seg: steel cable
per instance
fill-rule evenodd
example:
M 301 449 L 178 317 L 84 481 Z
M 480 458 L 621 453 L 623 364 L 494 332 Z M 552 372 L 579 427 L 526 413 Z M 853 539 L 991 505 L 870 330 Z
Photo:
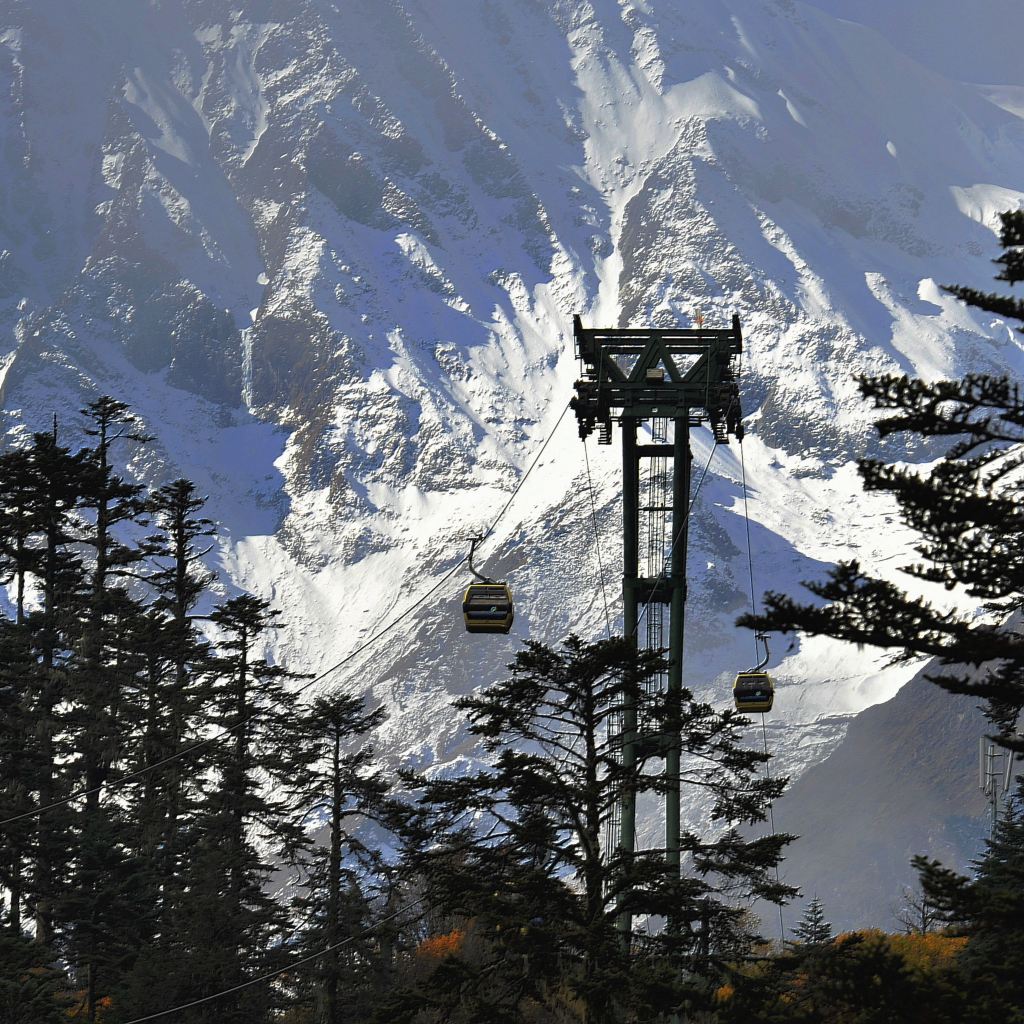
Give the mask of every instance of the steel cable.
M 89 795 L 116 790 L 149 773 L 200 751 L 241 729 L 267 710 L 289 704 L 299 695 L 349 663 L 387 634 L 425 602 L 460 569 L 467 560 L 464 556 L 426 592 L 377 633 L 336 663 L 288 693 L 284 698 L 220 731 L 166 757 L 97 787 L 83 787 L 56 801 L 0 820 L 0 826 L 31 818 L 66 805 Z M 538 452 L 482 538 L 488 537 L 509 508 L 544 453 L 570 407 L 568 402 Z
M 756 616 L 756 597 L 754 581 L 752 547 L 750 532 L 750 521 L 743 445 L 740 441 L 740 452 L 741 474 L 747 554 L 751 609 L 751 614 Z M 764 713 L 761 712 L 761 721 L 763 745 L 765 757 L 765 779 L 771 781 L 770 767 L 767 759 L 771 756 L 768 750 L 766 727 Z M 785 943 L 786 937 L 782 904 L 778 903 L 781 942 Z M 773 800 L 769 799 L 768 803 L 769 819 L 773 838 L 776 833 L 774 818 Z M 755 666 L 759 660 L 759 653 L 757 647 L 757 632 L 754 636 L 755 656 Z M 778 862 L 775 863 L 775 875 L 777 883 L 781 884 Z
M 195 1000 L 127 1021 L 124 1024 L 142 1024 L 170 1014 L 200 1006 L 234 993 L 271 980 L 292 971 L 297 967 L 310 962 L 371 934 L 385 924 L 426 900 L 425 894 L 392 914 L 369 926 L 361 932 L 347 937 L 314 953 L 290 962 L 285 966 L 248 980 L 223 990 Z

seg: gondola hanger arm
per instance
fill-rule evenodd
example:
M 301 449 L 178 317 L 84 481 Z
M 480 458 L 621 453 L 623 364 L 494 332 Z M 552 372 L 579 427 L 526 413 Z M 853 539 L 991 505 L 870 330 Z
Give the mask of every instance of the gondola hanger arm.
M 763 657 L 752 671 L 759 672 L 764 669 L 770 659 L 770 655 L 768 643 L 768 633 L 759 631 L 755 633 L 755 640 L 762 645 L 764 653 Z
M 491 584 L 495 583 L 492 579 L 479 573 L 474 566 L 473 561 L 476 546 L 485 539 L 481 536 L 470 537 L 470 542 L 471 546 L 468 558 L 468 563 L 470 571 L 483 583 Z

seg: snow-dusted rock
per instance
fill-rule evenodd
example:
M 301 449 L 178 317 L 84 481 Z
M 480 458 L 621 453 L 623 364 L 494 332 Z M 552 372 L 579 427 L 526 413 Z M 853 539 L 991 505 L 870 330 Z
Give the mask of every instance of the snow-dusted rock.
M 828 0 L 709 0 L 697 5 L 638 0 L 391 0 L 356 5 L 317 0 L 123 0 L 101 6 L 10 2 L 0 16 L 0 393 L 9 437 L 58 413 L 70 424 L 84 396 L 108 392 L 133 404 L 157 439 L 153 455 L 132 467 L 143 477 L 192 476 L 224 528 L 217 563 L 225 586 L 244 586 L 272 599 L 287 613 L 274 653 L 298 670 L 328 668 L 407 606 L 467 550 L 466 538 L 491 522 L 565 408 L 576 372 L 568 324 L 576 311 L 591 325 L 689 324 L 699 307 L 710 326 L 741 314 L 747 340 L 742 387 L 751 430 L 745 448 L 757 589 L 787 590 L 847 555 L 894 572 L 909 545 L 883 499 L 862 497 L 851 461 L 874 443 L 851 375 L 884 368 L 931 375 L 1023 369 L 1013 327 L 949 299 L 941 282 L 989 286 L 997 213 L 1024 196 L 1024 82 L 1009 41 L 1020 39 L 1024 13 L 992 0 L 973 5 L 967 28 L 952 0 L 848 5 Z M 455 765 L 471 754 L 448 699 L 501 673 L 520 639 L 600 634 L 605 620 L 581 447 L 569 416 L 483 551 L 490 571 L 509 578 L 517 594 L 516 628 L 510 638 L 469 638 L 461 631 L 454 583 L 324 684 L 368 691 L 393 707 L 379 744 L 393 759 Z M 750 640 L 730 625 L 749 600 L 738 450 L 718 449 L 694 507 L 686 681 L 724 703 L 731 674 L 750 660 Z M 768 732 L 789 771 L 821 759 L 842 734 L 845 718 L 894 694 L 914 668 L 887 669 L 875 655 L 815 640 L 775 650 L 779 694 Z M 619 560 L 618 449 L 590 449 L 604 570 L 615 615 Z M 706 464 L 711 440 L 701 431 L 694 440 L 696 467 Z

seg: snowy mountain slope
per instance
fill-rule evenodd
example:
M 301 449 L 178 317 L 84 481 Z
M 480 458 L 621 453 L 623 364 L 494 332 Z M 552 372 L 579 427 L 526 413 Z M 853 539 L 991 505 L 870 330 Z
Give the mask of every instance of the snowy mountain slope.
M 874 443 L 851 374 L 870 368 L 948 376 L 969 369 L 1021 372 L 1021 344 L 1010 326 L 951 301 L 940 282 L 990 286 L 996 214 L 1022 198 L 1024 82 L 1010 51 L 1024 14 L 997 0 L 977 4 L 961 35 L 946 1 L 890 4 L 733 0 L 686 5 L 650 0 L 382 0 L 372 5 L 270 0 L 234 6 L 219 0 L 110 0 L 92 6 L 9 2 L 1 13 L 0 384 L 7 437 L 47 422 L 52 408 L 70 425 L 85 395 L 108 392 L 133 403 L 158 441 L 133 469 L 142 477 L 193 476 L 225 529 L 218 559 L 225 587 L 246 586 L 270 598 L 288 614 L 273 648 L 293 668 L 317 672 L 343 658 L 465 554 L 467 535 L 490 524 L 564 409 L 577 371 L 568 335 L 573 312 L 590 324 L 689 324 L 698 307 L 712 326 L 739 312 L 748 342 L 742 386 L 751 432 L 745 446 L 757 588 L 789 589 L 844 556 L 895 569 L 908 546 L 881 499 L 860 497 L 851 460 Z M 489 572 L 509 576 L 518 597 L 512 637 L 472 641 L 461 631 L 454 584 L 324 684 L 364 689 L 393 707 L 380 745 L 394 757 L 449 764 L 472 755 L 447 700 L 500 672 L 521 639 L 601 634 L 605 625 L 581 447 L 569 415 L 484 550 Z M 686 679 L 724 701 L 729 674 L 750 662 L 750 639 L 731 627 L 750 599 L 736 447 L 717 450 L 694 509 Z M 774 652 L 781 693 L 768 733 L 790 771 L 822 758 L 842 734 L 846 717 L 892 695 L 914 668 L 886 669 L 875 656 L 816 641 Z M 618 449 L 589 449 L 612 613 L 619 574 Z M 695 467 L 707 464 L 710 439 L 695 437 Z
M 800 886 L 806 896 L 820 896 L 837 931 L 868 927 L 896 928 L 902 892 L 916 890 L 917 876 L 910 862 L 916 854 L 936 859 L 954 870 L 970 872 L 970 863 L 982 853 L 991 823 L 987 799 L 978 787 L 977 740 L 987 726 L 973 699 L 943 692 L 918 674 L 889 701 L 869 708 L 854 719 L 842 741 L 824 762 L 813 766 L 797 780 L 773 809 L 778 829 L 800 836 L 788 847 L 783 871 L 787 881 Z M 807 901 L 787 909 L 788 927 L 796 926 Z M 773 932 L 776 926 L 777 910 L 768 907 L 762 918 Z

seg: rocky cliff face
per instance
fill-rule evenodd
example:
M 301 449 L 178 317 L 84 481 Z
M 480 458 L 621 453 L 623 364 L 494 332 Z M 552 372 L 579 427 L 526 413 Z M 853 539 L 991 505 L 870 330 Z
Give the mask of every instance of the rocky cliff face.
M 884 368 L 928 375 L 1021 370 L 1021 349 L 1011 326 L 950 301 L 939 283 L 989 284 L 997 212 L 1021 201 L 1024 87 L 1010 44 L 1024 26 L 1024 14 L 992 0 L 975 5 L 966 28 L 948 0 L 859 4 L 856 16 L 831 0 L 720 0 L 690 6 L 644 0 L 383 0 L 369 5 L 310 0 L 109 0 L 87 5 L 11 0 L 0 16 L 0 340 L 4 430 L 11 441 L 58 411 L 70 431 L 83 398 L 108 392 L 133 404 L 158 441 L 131 471 L 154 479 L 182 473 L 199 481 L 224 532 L 216 560 L 224 588 L 248 586 L 288 612 L 274 651 L 297 670 L 329 667 L 410 603 L 466 551 L 466 537 L 491 522 L 566 404 L 576 370 L 567 330 L 573 312 L 590 324 L 690 324 L 698 307 L 710 326 L 740 313 L 748 342 L 742 385 L 750 434 L 745 446 L 757 588 L 789 589 L 844 555 L 894 570 L 908 547 L 885 504 L 860 496 L 851 460 L 873 442 L 851 374 Z M 365 689 L 394 707 L 380 744 L 394 756 L 455 765 L 472 752 L 448 709 L 448 697 L 500 674 L 518 639 L 600 633 L 605 620 L 581 449 L 569 416 L 485 549 L 489 570 L 511 579 L 520 606 L 512 638 L 469 641 L 458 620 L 454 585 L 323 685 Z M 749 663 L 749 641 L 731 626 L 749 598 L 739 461 L 735 449 L 717 450 L 693 512 L 687 678 L 701 692 L 725 700 L 730 674 Z M 780 691 L 768 738 L 791 770 L 819 760 L 840 738 L 847 716 L 892 695 L 911 671 L 886 669 L 871 655 L 813 641 L 775 652 Z M 601 545 L 614 616 L 619 534 L 617 450 L 591 450 Z M 695 464 L 706 465 L 711 441 L 699 431 Z

